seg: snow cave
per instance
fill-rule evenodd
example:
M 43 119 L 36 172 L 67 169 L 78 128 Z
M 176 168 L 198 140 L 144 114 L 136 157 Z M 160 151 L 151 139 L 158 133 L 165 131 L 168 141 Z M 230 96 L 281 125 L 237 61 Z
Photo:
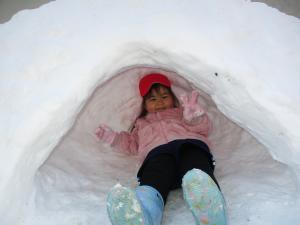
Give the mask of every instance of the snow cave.
M 172 81 L 175 94 L 187 93 L 195 89 L 200 92 L 200 102 L 206 108 L 213 123 L 213 130 L 210 139 L 213 144 L 212 150 L 217 162 L 215 173 L 226 199 L 230 225 L 278 225 L 296 223 L 299 219 L 299 182 L 300 174 L 299 96 L 300 20 L 284 14 L 263 4 L 240 0 L 222 2 L 215 0 L 192 1 L 188 4 L 179 0 L 162 3 L 158 1 L 112 1 L 118 5 L 104 1 L 77 1 L 61 0 L 52 2 L 37 9 L 20 12 L 11 21 L 0 25 L 0 47 L 6 51 L 0 51 L 0 82 L 1 108 L 0 120 L 2 125 L 0 152 L 0 205 L 1 225 L 54 225 L 85 225 L 110 224 L 106 212 L 106 193 L 117 183 L 135 187 L 138 164 L 134 156 L 129 156 L 114 152 L 110 147 L 96 140 L 94 131 L 100 123 L 105 123 L 118 131 L 129 129 L 139 112 L 141 100 L 138 94 L 137 84 L 140 77 L 147 73 L 158 72 L 166 74 Z M 181 189 L 170 193 L 162 224 L 193 224 L 193 219 L 182 198 Z

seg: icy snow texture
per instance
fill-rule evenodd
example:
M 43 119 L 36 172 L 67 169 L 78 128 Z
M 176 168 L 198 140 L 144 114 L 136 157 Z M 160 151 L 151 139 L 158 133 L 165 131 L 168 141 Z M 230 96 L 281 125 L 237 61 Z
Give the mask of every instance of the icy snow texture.
M 135 185 L 135 174 L 138 167 L 135 158 L 114 153 L 108 148 L 95 140 L 92 133 L 100 122 L 104 122 L 118 130 L 127 130 L 138 113 L 140 100 L 136 88 L 138 77 L 149 71 L 167 71 L 175 82 L 176 92 L 189 91 L 195 88 L 202 91 L 202 103 L 207 107 L 214 124 L 214 132 L 211 138 L 215 145 L 213 151 L 217 159 L 216 175 L 220 183 L 228 204 L 228 213 L 232 225 L 279 225 L 299 222 L 299 202 L 300 152 L 299 115 L 300 23 L 299 19 L 285 15 L 265 5 L 241 0 L 139 1 L 134 0 L 120 1 L 98 1 L 61 0 L 47 4 L 39 9 L 20 12 L 9 22 L 0 26 L 0 85 L 1 107 L 0 122 L 2 127 L 0 138 L 0 225 L 23 224 L 30 225 L 109 224 L 105 207 L 106 192 L 117 182 L 131 186 Z M 166 209 L 164 224 L 192 224 L 192 218 L 183 202 L 180 190 L 171 193 Z

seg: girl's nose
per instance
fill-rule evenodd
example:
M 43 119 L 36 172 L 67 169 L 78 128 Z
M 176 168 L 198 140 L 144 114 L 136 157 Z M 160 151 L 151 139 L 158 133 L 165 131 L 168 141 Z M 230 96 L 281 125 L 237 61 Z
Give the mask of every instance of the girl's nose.
M 158 98 L 157 104 L 163 104 L 164 102 L 162 98 Z

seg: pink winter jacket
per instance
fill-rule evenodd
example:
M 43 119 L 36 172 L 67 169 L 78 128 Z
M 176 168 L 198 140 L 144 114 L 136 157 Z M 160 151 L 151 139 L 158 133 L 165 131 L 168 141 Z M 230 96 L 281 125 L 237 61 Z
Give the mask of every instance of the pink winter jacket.
M 183 108 L 172 108 L 163 111 L 152 113 L 148 113 L 145 117 L 137 119 L 133 130 L 131 133 L 123 131 L 117 134 L 112 143 L 111 146 L 119 151 L 131 154 L 137 154 L 141 162 L 142 162 L 151 150 L 158 146 L 177 139 L 199 139 L 204 142 L 210 147 L 210 143 L 207 138 L 211 130 L 211 123 L 206 113 L 205 113 L 195 122 L 189 123 L 184 120 L 183 115 Z

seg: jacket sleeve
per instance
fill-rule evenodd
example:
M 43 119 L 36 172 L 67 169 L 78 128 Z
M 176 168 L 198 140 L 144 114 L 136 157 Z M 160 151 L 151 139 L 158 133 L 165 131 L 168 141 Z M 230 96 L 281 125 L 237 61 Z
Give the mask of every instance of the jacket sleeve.
M 202 116 L 195 121 L 191 122 L 192 123 L 187 123 L 188 127 L 189 130 L 193 132 L 199 133 L 201 135 L 205 137 L 208 137 L 212 130 L 212 124 L 206 112 L 202 115 Z
M 119 133 L 117 133 L 115 138 L 111 145 L 113 148 L 119 152 L 122 152 L 128 154 L 136 155 L 138 151 L 138 137 L 137 132 L 138 134 L 138 129 L 137 127 L 133 127 L 135 128 L 130 132 L 123 131 Z

